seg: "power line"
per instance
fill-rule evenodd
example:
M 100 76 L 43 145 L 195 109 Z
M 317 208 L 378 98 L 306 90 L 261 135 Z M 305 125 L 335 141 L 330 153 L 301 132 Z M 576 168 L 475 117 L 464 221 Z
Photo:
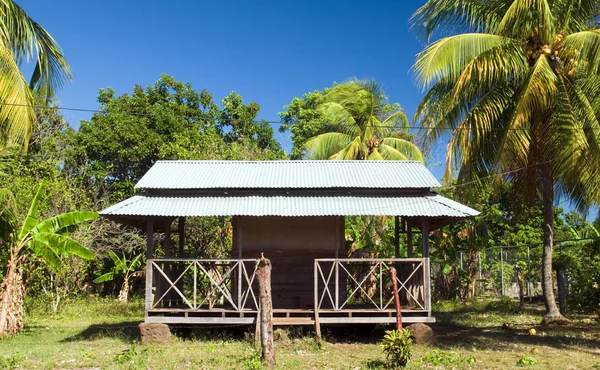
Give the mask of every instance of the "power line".
M 72 107 L 50 106 L 34 105 L 0 102 L 0 105 L 20 107 L 27 107 L 35 109 L 57 109 L 63 111 L 69 111 L 82 112 L 106 115 L 108 112 L 102 110 L 96 109 L 76 108 Z M 458 127 L 454 128 L 450 127 L 434 127 L 412 126 L 405 126 L 401 127 L 380 125 L 373 125 L 372 128 L 384 128 L 391 129 L 396 128 L 422 130 L 440 130 L 444 131 L 467 130 L 471 130 L 471 127 Z M 135 116 L 142 117 L 182 118 L 187 119 L 195 117 L 192 115 L 160 114 L 148 113 L 126 112 L 115 112 L 110 114 Z M 287 124 L 280 121 L 262 119 L 264 120 L 253 120 L 252 123 L 261 123 L 261 122 L 282 126 Z M 491 130 L 489 131 L 528 131 L 531 129 L 523 127 L 524 128 L 511 128 Z M 582 131 L 586 128 L 580 127 L 569 127 L 564 129 L 575 131 Z M 331 127 L 344 127 L 355 126 L 350 124 L 332 124 Z M 316 123 L 322 124 L 324 121 L 308 121 L 307 124 Z

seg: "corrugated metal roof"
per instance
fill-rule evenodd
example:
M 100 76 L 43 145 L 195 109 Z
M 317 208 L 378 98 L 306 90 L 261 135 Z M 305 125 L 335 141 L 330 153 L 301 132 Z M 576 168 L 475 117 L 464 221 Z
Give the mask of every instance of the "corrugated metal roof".
M 478 215 L 477 211 L 436 194 L 426 196 L 402 197 L 319 196 L 220 196 L 216 197 L 192 196 L 186 197 L 134 196 L 99 213 L 106 216 L 170 216 L 174 217 L 183 216 L 193 217 L 198 216 L 322 216 L 345 215 L 378 215 L 442 217 L 457 217 L 461 218 Z
M 422 163 L 413 161 L 158 161 L 137 183 L 136 188 L 147 189 L 223 189 L 246 188 L 376 188 L 429 188 L 442 186 Z

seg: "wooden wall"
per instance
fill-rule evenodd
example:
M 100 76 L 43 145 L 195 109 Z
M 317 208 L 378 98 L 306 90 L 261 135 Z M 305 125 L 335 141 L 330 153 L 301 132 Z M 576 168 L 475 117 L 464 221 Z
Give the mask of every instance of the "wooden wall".
M 339 243 L 339 257 L 345 257 L 344 240 L 344 218 L 339 216 L 323 217 L 256 217 L 233 217 L 234 235 L 232 254 L 232 258 L 238 258 L 241 245 L 241 258 L 259 258 L 262 252 L 272 263 L 272 286 L 273 308 L 308 308 L 313 306 L 314 278 L 314 260 L 318 258 L 336 258 L 336 243 Z

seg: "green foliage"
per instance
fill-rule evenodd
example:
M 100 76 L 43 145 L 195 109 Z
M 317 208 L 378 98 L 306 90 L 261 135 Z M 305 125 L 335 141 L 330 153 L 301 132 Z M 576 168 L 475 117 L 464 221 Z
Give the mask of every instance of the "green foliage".
M 336 159 L 400 159 L 408 159 L 423 160 L 422 152 L 411 143 L 413 136 L 407 131 L 408 121 L 404 112 L 398 103 L 389 103 L 385 94 L 376 81 L 350 80 L 342 84 L 335 84 L 330 88 L 304 94 L 302 98 L 294 98 L 290 104 L 284 107 L 285 111 L 280 113 L 282 125 L 280 132 L 291 131 L 293 146 L 291 153 L 291 159 L 300 159 L 308 156 L 314 159 L 326 159 L 337 153 Z
M 148 361 L 148 355 L 152 348 L 150 345 L 147 345 L 141 350 L 136 349 L 136 344 L 134 341 L 129 348 L 115 355 L 114 360 L 117 364 L 123 365 L 127 364 L 130 369 L 145 369 Z
M 36 97 L 45 103 L 49 100 L 53 93 L 72 77 L 70 68 L 58 44 L 46 30 L 33 20 L 12 0 L 0 1 L 0 64 L 2 68 L 0 99 L 4 104 L 0 110 L 0 147 L 15 145 L 21 145 L 26 148 L 34 125 L 35 117 L 34 107 L 36 103 Z M 28 84 L 20 67 L 24 63 L 35 59 L 35 64 L 32 75 Z
M 427 354 L 423 359 L 424 362 L 428 362 L 435 366 L 442 365 L 446 365 L 455 366 L 461 364 L 472 364 L 477 362 L 476 358 L 470 355 L 462 356 L 454 352 L 444 352 L 436 349 L 429 352 Z
M 537 364 L 537 360 L 533 357 L 527 355 L 523 355 L 517 362 L 517 366 L 522 367 L 530 366 L 533 365 Z
M 406 366 L 412 355 L 412 345 L 413 343 L 410 332 L 406 329 L 400 330 L 387 330 L 381 343 L 382 350 L 385 353 L 388 360 L 393 366 Z
M 112 281 L 115 277 L 119 276 L 123 276 L 127 281 L 129 276 L 137 271 L 141 267 L 143 255 L 140 254 L 130 259 L 123 252 L 120 257 L 111 250 L 106 251 L 113 263 L 111 271 L 101 275 L 94 279 L 94 283 L 99 283 L 108 281 Z
M 261 370 L 264 368 L 261 355 L 262 350 L 260 349 L 250 348 L 249 350 L 250 354 L 249 358 L 244 361 L 243 364 L 243 368 L 247 370 Z
M 9 356 L 1 357 L 0 358 L 0 369 L 12 370 L 16 369 L 21 368 L 23 360 L 25 359 L 25 356 L 20 352 L 16 352 Z

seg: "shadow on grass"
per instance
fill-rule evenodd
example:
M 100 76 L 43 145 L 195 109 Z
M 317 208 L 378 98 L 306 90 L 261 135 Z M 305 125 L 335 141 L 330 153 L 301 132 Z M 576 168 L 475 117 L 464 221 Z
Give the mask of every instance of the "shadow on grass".
M 61 342 L 89 341 L 107 338 L 116 338 L 128 342 L 134 341 L 139 339 L 139 334 L 138 321 L 129 321 L 124 322 L 105 324 L 97 324 L 91 325 L 77 334 L 61 340 Z
M 580 328 L 567 326 L 557 327 L 548 327 L 538 326 L 537 335 L 530 335 L 527 328 L 513 328 L 505 326 L 500 326 L 477 328 L 451 324 L 435 324 L 433 328 L 436 333 L 438 341 L 436 347 L 444 349 L 459 347 L 470 349 L 474 347 L 477 349 L 506 350 L 517 345 L 522 345 L 534 347 L 539 346 L 547 346 L 559 349 L 567 349 L 575 347 L 582 349 L 592 349 L 596 350 L 600 348 L 600 343 L 599 339 L 581 337 L 582 332 Z M 586 329 L 590 331 L 594 330 L 590 328 Z

